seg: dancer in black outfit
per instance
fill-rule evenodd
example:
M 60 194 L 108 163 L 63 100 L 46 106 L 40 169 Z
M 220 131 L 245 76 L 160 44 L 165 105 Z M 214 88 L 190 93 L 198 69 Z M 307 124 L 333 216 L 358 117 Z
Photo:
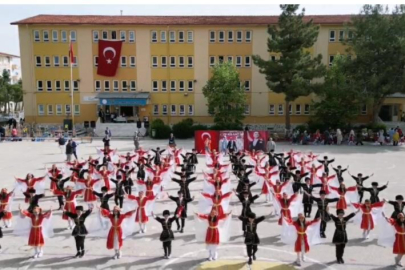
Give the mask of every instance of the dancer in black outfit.
M 248 214 L 252 212 L 251 209 L 251 204 L 253 204 L 255 200 L 259 198 L 260 195 L 256 195 L 251 197 L 249 197 L 249 193 L 247 192 L 238 193 L 238 192 L 234 190 L 235 193 L 238 198 L 242 204 L 242 209 L 240 217 L 242 217 L 243 218 L 242 223 L 242 227 L 243 235 L 246 236 L 246 230 Z
M 124 181 L 122 181 L 122 176 L 120 175 L 118 175 L 116 180 L 111 178 L 110 180 L 116 185 L 115 196 L 114 200 L 116 205 L 120 207 L 121 209 L 123 206 L 123 202 L 125 193 L 124 188 Z
M 342 168 L 339 164 L 339 166 L 336 167 L 338 168 L 334 168 L 332 165 L 332 168 L 335 172 L 337 176 L 338 180 L 340 183 L 343 182 L 344 182 L 343 175 L 344 172 L 348 170 L 347 169 L 350 167 L 348 166 L 347 165 L 346 169 L 342 169 Z
M 164 254 L 164 258 L 168 260 L 171 256 L 171 243 L 173 239 L 174 241 L 174 236 L 173 232 L 171 228 L 173 221 L 177 219 L 176 214 L 172 217 L 170 217 L 170 211 L 168 210 L 164 210 L 163 213 L 163 218 L 158 217 L 155 215 L 152 216 L 162 225 L 162 232 L 160 236 L 160 242 L 161 240 L 163 244 Z
M 316 213 L 315 218 L 316 219 L 320 218 L 321 219 L 320 230 L 320 234 L 321 238 L 326 238 L 325 232 L 327 224 L 330 220 L 331 219 L 329 213 L 327 212 L 328 206 L 329 203 L 334 202 L 338 202 L 339 198 L 332 199 L 328 199 L 327 200 L 325 191 L 321 190 L 319 194 L 320 194 L 320 198 L 313 197 L 313 200 L 317 203 L 318 207 L 318 209 Z
M 52 177 L 49 177 L 50 180 L 56 183 L 57 190 L 62 191 L 64 191 L 64 187 L 65 183 L 69 181 L 70 180 L 70 176 L 62 180 L 63 176 L 62 174 L 58 174 L 56 178 Z M 57 210 L 62 210 L 64 205 L 63 196 L 57 196 L 59 204 L 59 209 Z
M 306 177 L 305 179 L 305 183 L 301 184 L 301 186 L 304 192 L 302 201 L 304 208 L 304 213 L 305 217 L 309 217 L 311 216 L 312 208 L 313 201 L 312 194 L 314 187 L 309 183 L 311 182 L 309 177 Z
M 35 195 L 36 191 L 35 189 L 28 189 L 28 191 L 23 193 L 23 194 L 27 199 L 28 197 L 29 202 L 29 206 L 27 210 L 29 213 L 33 213 L 34 208 L 38 206 L 39 200 L 42 198 L 44 198 L 44 194 L 36 194 Z
M 87 217 L 91 214 L 92 210 L 91 208 L 87 210 L 87 211 L 83 213 L 83 206 L 76 206 L 76 214 L 68 212 L 64 212 L 67 216 L 73 220 L 75 224 L 75 226 L 72 232 L 72 236 L 74 236 L 76 244 L 77 252 L 75 256 L 75 258 L 79 257 L 81 258 L 83 257 L 85 253 L 85 249 L 84 245 L 85 241 L 85 238 L 88 233 L 88 232 L 85 225 L 85 221 Z
M 155 149 L 151 149 L 151 151 L 155 153 L 155 155 L 153 159 L 155 165 L 160 165 L 161 163 L 161 154 L 166 151 L 164 150 L 166 149 L 160 150 L 160 147 L 157 147 L 155 151 Z
M 362 177 L 364 176 L 360 173 L 356 177 L 350 174 L 350 171 L 349 174 L 356 182 L 358 189 L 359 199 L 359 203 L 361 203 L 363 198 L 364 193 L 363 186 L 364 181 L 372 177 L 375 174 L 372 174 L 369 176 Z
M 260 244 L 260 240 L 258 235 L 257 232 L 257 225 L 265 219 L 264 215 L 256 219 L 256 215 L 252 212 L 251 212 L 247 214 L 247 217 L 239 216 L 239 219 L 246 224 L 245 244 L 247 249 L 247 254 L 249 258 L 248 263 L 250 266 L 252 263 L 252 259 L 256 261 L 256 255 L 255 255 L 258 250 L 258 245 Z
M 185 221 L 187 217 L 187 207 L 188 203 L 194 200 L 194 196 L 193 198 L 186 198 L 185 199 L 184 194 L 181 190 L 179 191 L 178 192 L 178 197 L 170 196 L 168 197 L 175 202 L 177 206 L 175 212 L 175 220 L 177 225 L 177 229 L 180 233 L 184 233 Z M 181 220 L 181 226 L 180 228 L 179 217 Z
M 329 175 L 329 164 L 333 163 L 336 160 L 334 159 L 328 160 L 328 157 L 326 156 L 325 155 L 323 160 L 318 160 L 318 162 L 324 165 L 324 171 L 327 175 L 328 177 Z
M 108 190 L 105 186 L 101 188 L 101 193 L 99 193 L 95 191 L 92 193 L 98 197 L 99 197 L 101 203 L 100 207 L 109 211 L 110 210 L 109 205 L 109 199 L 115 195 L 114 193 L 108 193 Z
M 364 188 L 363 186 L 363 190 L 369 192 L 370 194 L 370 200 L 371 204 L 375 203 L 380 202 L 379 196 L 379 192 L 387 188 L 389 182 L 386 183 L 386 185 L 379 187 L 379 186 L 378 182 L 372 182 L 372 187 L 370 188 Z
M 392 205 L 394 207 L 394 211 L 391 216 L 392 219 L 396 219 L 400 213 L 404 213 L 404 209 L 405 205 L 403 202 L 404 198 L 402 195 L 398 195 L 395 197 L 395 201 L 388 201 L 388 203 Z

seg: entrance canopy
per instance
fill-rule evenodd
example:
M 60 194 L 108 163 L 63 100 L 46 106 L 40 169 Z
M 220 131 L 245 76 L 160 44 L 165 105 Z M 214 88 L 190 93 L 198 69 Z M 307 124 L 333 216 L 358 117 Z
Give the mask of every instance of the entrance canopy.
M 99 104 L 102 105 L 125 106 L 143 106 L 147 105 L 150 98 L 150 93 L 99 93 L 96 98 L 100 99 L 99 100 Z

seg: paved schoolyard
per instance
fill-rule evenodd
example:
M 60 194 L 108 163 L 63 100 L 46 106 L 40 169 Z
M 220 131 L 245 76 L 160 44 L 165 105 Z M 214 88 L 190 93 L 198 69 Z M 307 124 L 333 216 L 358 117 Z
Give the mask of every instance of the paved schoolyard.
M 176 240 L 172 244 L 172 259 L 166 260 L 161 258 L 163 252 L 159 238 L 161 225 L 153 220 L 148 223 L 148 232 L 144 235 L 135 234 L 124 241 L 123 258 L 119 260 L 111 260 L 112 252 L 105 248 L 106 239 L 90 238 L 86 241 L 86 256 L 80 260 L 71 258 L 76 252 L 71 231 L 66 229 L 67 225 L 61 218 L 61 211 L 55 211 L 53 220 L 56 236 L 47 240 L 44 250 L 44 257 L 36 260 L 28 259 L 32 254 L 31 248 L 27 246 L 27 239 L 12 235 L 12 228 L 4 229 L 4 238 L 0 239 L 0 269 L 177 269 L 247 269 L 245 248 L 240 231 L 241 224 L 236 218 L 241 209 L 235 196 L 232 200 L 234 217 L 232 222 L 230 242 L 219 249 L 219 261 L 206 263 L 207 254 L 204 243 L 196 243 L 194 239 L 194 223 L 192 214 L 197 207 L 199 194 L 202 188 L 201 173 L 205 159 L 201 156 L 198 168 L 198 180 L 191 185 L 191 190 L 196 199 L 189 208 L 189 215 L 184 234 L 175 233 Z M 350 166 L 349 171 L 353 174 L 360 172 L 366 175 L 374 173 L 372 180 L 366 182 L 366 186 L 373 180 L 382 183 L 390 181 L 389 188 L 381 193 L 381 198 L 393 199 L 397 194 L 405 194 L 404 166 L 405 148 L 401 147 L 355 146 L 292 146 L 284 144 L 277 146 L 277 151 L 287 151 L 292 148 L 301 151 L 312 151 L 317 154 L 326 155 L 336 158 L 334 165 Z M 350 240 L 344 256 L 346 262 L 344 266 L 334 264 L 334 247 L 331 243 L 334 225 L 328 223 L 326 243 L 313 247 L 308 255 L 308 262 L 303 263 L 302 269 L 393 269 L 393 256 L 390 249 L 377 246 L 376 232 L 372 232 L 370 240 L 361 239 L 362 230 L 353 224 L 349 225 L 348 232 Z M 29 171 L 36 176 L 43 175 L 46 167 L 63 162 L 64 158 L 56 144 L 52 142 L 9 142 L 0 144 L 1 157 L 0 162 L 0 187 L 12 188 L 14 184 L 14 176 L 24 177 Z M 258 226 L 261 242 L 257 256 L 259 261 L 253 265 L 252 269 L 293 269 L 292 263 L 296 257 L 291 246 L 286 246 L 278 241 L 281 229 L 277 224 L 277 219 L 269 214 L 273 211 L 272 205 L 265 203 L 262 196 L 252 208 L 259 215 L 266 215 L 267 219 Z M 96 147 L 102 147 L 101 141 L 79 145 L 78 150 L 79 157 L 87 158 L 89 154 L 96 156 Z M 113 141 L 112 148 L 116 148 L 122 153 L 133 150 L 133 141 Z M 173 212 L 176 204 L 169 200 L 160 200 L 155 205 L 155 213 L 160 213 L 165 209 L 169 209 Z M 48 197 L 40 204 L 45 210 L 52 206 L 57 209 L 57 201 L 47 192 Z M 167 141 L 157 141 L 147 140 L 140 143 L 146 148 L 159 146 L 164 147 Z M 178 146 L 188 149 L 193 148 L 193 140 L 179 141 Z M 13 206 L 13 214 L 17 213 L 18 203 L 25 205 L 20 195 Z M 175 195 L 178 189 L 177 184 L 171 184 L 168 189 L 169 193 Z M 350 186 L 355 183 L 345 174 L 345 181 Z M 387 205 L 385 213 L 390 214 L 392 209 Z M 312 217 L 316 210 L 314 205 Z

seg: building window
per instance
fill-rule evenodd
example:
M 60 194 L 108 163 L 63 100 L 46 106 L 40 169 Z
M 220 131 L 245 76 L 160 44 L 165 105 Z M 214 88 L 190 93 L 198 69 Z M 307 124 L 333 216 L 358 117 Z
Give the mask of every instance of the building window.
M 210 65 L 211 67 L 215 65 L 215 56 L 210 56 Z
M 185 81 L 179 81 L 179 91 L 183 92 L 185 87 Z
M 179 56 L 179 67 L 182 68 L 185 66 L 185 61 L 184 56 Z
M 64 82 L 64 91 L 70 91 L 70 81 L 66 80 Z
M 245 91 L 250 91 L 250 81 L 248 80 L 249 81 L 245 81 L 244 85 Z
M 162 92 L 166 92 L 167 90 L 167 82 L 168 81 L 164 80 L 162 81 L 161 82 Z
M 99 31 L 93 31 L 93 42 L 98 42 L 99 38 Z
M 135 33 L 136 32 L 132 31 L 127 32 L 129 33 L 129 41 L 130 43 L 134 43 L 135 41 Z
M 134 68 L 135 66 L 136 68 L 136 57 L 134 56 L 130 56 L 130 67 Z
M 283 115 L 284 113 L 284 105 L 283 104 L 279 104 L 278 107 L 278 115 Z
M 132 80 L 131 82 L 130 80 L 130 91 L 134 92 L 135 90 L 136 92 L 136 81 Z
M 361 115 L 367 115 L 367 106 L 368 105 L 364 104 L 361 109 Z
M 161 59 L 161 66 L 162 68 L 166 68 L 167 66 L 167 57 L 166 56 L 162 56 Z
M 187 42 L 189 43 L 193 43 L 193 31 L 187 31 Z
M 160 31 L 160 42 L 162 43 L 166 43 L 167 41 L 167 32 L 165 31 Z
M 74 113 L 75 115 L 79 115 L 80 113 L 80 105 L 78 104 L 74 104 Z
M 40 32 L 38 30 L 34 30 L 34 40 L 35 42 L 39 42 L 40 40 Z
M 223 31 L 219 31 L 219 42 L 222 43 L 224 42 L 225 38 L 225 32 Z
M 42 92 L 43 90 L 43 81 L 37 81 L 37 91 Z
M 48 42 L 49 40 L 49 34 L 48 30 L 44 30 L 43 33 L 43 40 L 44 42 Z
M 332 66 L 334 58 L 334 55 L 330 55 L 329 58 L 329 66 Z
M 275 105 L 274 104 L 270 104 L 269 107 L 269 115 L 274 115 L 275 113 Z
M 158 57 L 156 56 L 152 56 L 152 66 L 153 68 L 157 68 L 158 66 Z
M 49 115 L 53 115 L 54 111 L 53 113 L 53 105 L 49 104 L 48 106 L 47 104 L 47 114 Z
M 193 66 L 193 56 L 188 56 L 187 59 L 187 66 L 188 68 L 192 68 Z
M 151 34 L 151 41 L 152 43 L 156 43 L 157 41 L 157 32 L 156 31 L 152 31 Z
M 236 56 L 236 67 L 241 67 L 242 65 L 242 57 L 240 56 Z
M 111 31 L 111 39 L 113 40 L 117 40 L 117 31 L 113 30 L 115 31 Z
M 121 81 L 121 90 L 123 91 L 127 91 L 128 89 L 128 82 L 126 80 L 122 80 L 124 81 Z
M 57 30 L 53 30 L 52 33 L 52 38 L 53 42 L 57 42 L 58 40 L 58 31 Z
M 224 61 L 224 56 L 219 55 L 218 58 L 219 63 L 222 64 Z
M 170 91 L 174 92 L 175 90 L 176 92 L 176 81 L 172 80 L 174 81 L 170 81 Z
M 121 56 L 121 67 L 126 67 L 127 65 L 127 60 L 126 56 Z
M 108 31 L 102 31 L 102 39 L 104 40 L 108 40 Z
M 292 104 L 289 104 L 289 114 L 292 115 Z
M 249 56 L 245 56 L 245 67 L 251 67 L 251 57 Z
M 104 81 L 104 90 L 105 92 L 109 92 L 110 90 L 110 81 Z
M 74 82 L 73 80 L 73 90 L 75 91 L 79 91 L 79 83 L 76 79 Z
M 271 61 L 275 62 L 276 60 L 276 56 L 272 55 L 271 57 Z
M 96 82 L 95 80 L 95 91 L 97 92 L 101 91 L 101 81 L 97 80 Z
M 190 93 L 191 92 L 193 91 L 194 83 L 194 82 L 190 80 L 189 82 L 188 80 L 188 85 L 187 89 Z
M 67 32 L 65 31 L 61 31 L 61 38 L 62 42 L 67 42 Z
M 56 106 L 56 115 L 61 115 L 62 113 L 62 105 L 58 104 Z
M 49 56 L 45 56 L 45 65 L 46 67 L 50 67 L 51 65 L 51 60 Z
M 38 115 L 44 115 L 45 114 L 44 109 L 44 105 L 40 104 L 38 106 Z
M 152 91 L 157 92 L 158 90 L 158 81 L 152 81 Z
M 353 36 L 353 31 L 348 31 L 348 40 L 352 40 Z
M 232 64 L 233 64 L 233 56 L 228 56 L 227 59 L 228 62 Z
M 76 31 L 70 31 L 70 39 L 72 42 L 76 42 Z
M 52 81 L 46 81 L 46 88 L 48 92 L 52 91 Z
M 188 105 L 188 114 L 190 115 L 194 115 L 194 110 L 193 105 Z
M 237 31 L 236 34 L 237 35 L 236 39 L 238 43 L 241 43 L 243 38 L 243 36 L 242 31 Z
M 331 30 L 329 33 L 329 40 L 330 42 L 334 42 L 335 40 L 335 32 L 336 34 L 335 30 Z
M 78 61 L 76 56 L 74 56 L 73 59 L 72 67 L 77 67 L 78 65 Z
M 35 59 L 36 63 L 36 67 L 41 67 L 42 65 L 42 61 L 40 56 L 37 56 L 35 57 L 36 61 Z
M 310 111 L 310 105 L 309 104 L 305 104 L 304 107 L 304 113 L 305 115 L 309 115 Z
M 301 105 L 300 104 L 296 104 L 295 113 L 297 115 L 301 115 Z
M 172 43 L 176 42 L 176 32 L 174 31 L 170 31 L 169 34 L 169 39 L 170 43 Z
M 183 43 L 184 41 L 184 31 L 179 31 L 178 34 L 179 43 Z
M 177 106 L 172 104 L 170 107 L 171 107 L 171 115 L 176 115 L 177 112 L 176 111 L 177 108 L 175 107 Z
M 60 60 L 59 56 L 55 56 L 53 57 L 54 65 L 55 67 L 59 67 L 60 65 Z
M 63 56 L 63 65 L 64 67 L 68 67 L 69 65 L 69 60 L 68 56 Z
M 342 41 L 340 42 L 344 41 L 345 35 L 345 31 L 344 30 L 340 30 L 339 33 L 339 41 Z
M 66 104 L 65 107 L 65 113 L 66 115 L 70 115 L 71 113 L 71 105 L 70 104 Z
M 179 105 L 179 115 L 185 115 L 185 105 Z
M 216 41 L 216 32 L 214 31 L 210 31 L 210 42 L 213 43 Z
M 113 83 L 113 91 L 118 92 L 119 90 L 119 82 L 116 80 L 114 80 Z
M 228 42 L 232 43 L 234 38 L 234 32 L 232 31 L 228 31 Z
M 249 115 L 250 113 L 250 106 L 248 105 L 244 105 L 244 115 Z
M 120 31 L 120 40 L 125 42 L 126 40 L 126 31 Z
M 55 91 L 61 91 L 61 81 L 57 80 L 59 81 L 55 81 Z
M 158 115 L 159 113 L 159 105 L 155 105 L 157 104 L 153 105 L 153 115 Z
M 175 68 L 176 66 L 176 57 L 174 56 L 170 56 L 170 67 Z
M 249 43 L 251 42 L 252 32 L 253 31 L 246 31 L 245 36 L 245 40 L 248 44 Z
M 98 56 L 94 56 L 94 66 L 97 67 L 98 65 Z
M 162 115 L 167 115 L 167 105 L 162 105 Z

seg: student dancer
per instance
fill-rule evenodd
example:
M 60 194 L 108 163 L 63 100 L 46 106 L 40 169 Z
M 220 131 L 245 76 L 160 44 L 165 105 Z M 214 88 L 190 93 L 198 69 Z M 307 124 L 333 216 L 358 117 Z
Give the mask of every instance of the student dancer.
M 36 190 L 34 189 L 30 189 L 26 192 L 24 192 L 25 199 L 28 200 L 29 206 L 27 210 L 29 213 L 33 213 L 34 208 L 37 207 L 38 207 L 39 200 L 42 198 L 44 198 L 44 194 L 36 194 Z
M 12 195 L 13 197 L 14 191 L 8 192 L 9 191 L 5 188 L 3 188 L 0 193 L 0 212 L 2 216 L 1 220 L 2 219 L 5 226 L 5 228 L 11 227 L 12 223 L 12 217 L 13 217 L 10 206 L 11 199 Z
M 161 157 L 162 153 L 166 151 L 165 149 L 161 150 L 160 151 L 160 147 L 157 147 L 155 151 L 155 149 L 151 149 L 151 151 L 155 153 L 155 155 L 153 159 L 155 165 L 160 165 L 161 161 Z
M 347 209 L 347 204 L 353 202 L 357 202 L 358 200 L 357 187 L 355 186 L 346 188 L 345 184 L 341 181 L 339 188 L 334 187 L 330 187 L 331 191 L 337 195 L 339 199 L 335 208 L 345 210 Z
M 92 179 L 91 175 L 89 174 L 88 174 L 86 179 L 81 178 L 76 182 L 83 184 L 84 186 L 83 188 L 85 189 L 84 194 L 84 203 L 85 201 L 88 205 L 88 208 L 93 208 L 93 204 L 96 200 L 96 197 L 94 193 L 93 192 L 94 186 L 102 179 Z
M 292 204 L 297 197 L 297 193 L 295 193 L 291 196 L 290 197 L 286 194 L 288 193 L 283 193 L 282 196 L 277 196 L 276 198 L 278 203 L 279 203 L 281 211 L 280 213 L 280 217 L 278 223 L 280 225 L 282 225 L 283 219 L 287 219 L 289 221 L 293 220 L 292 219 L 291 211 L 290 207 L 293 207 Z
M 402 267 L 401 261 L 405 253 L 405 217 L 403 213 L 399 213 L 395 219 L 389 218 L 384 217 L 386 221 L 380 224 L 384 227 L 380 232 L 378 243 L 380 245 L 393 248 L 393 254 L 396 254 L 395 261 L 395 266 Z
M 317 203 L 318 209 L 315 216 L 315 219 L 319 219 L 321 220 L 320 227 L 320 234 L 321 238 L 326 238 L 325 232 L 326 228 L 327 222 L 329 222 L 331 218 L 327 211 L 328 207 L 328 204 L 332 202 L 336 202 L 340 199 L 337 198 L 331 199 L 326 198 L 326 192 L 322 189 L 319 194 L 320 194 L 320 198 L 315 198 L 317 197 L 312 196 L 314 201 Z
M 342 166 L 338 165 L 340 166 L 337 166 L 337 168 L 334 168 L 332 165 L 332 168 L 335 172 L 337 176 L 339 182 L 343 182 L 344 181 L 343 176 L 342 176 L 344 172 L 348 170 L 349 166 L 346 167 L 346 169 L 342 169 Z
M 403 213 L 405 205 L 403 202 L 404 199 L 402 195 L 398 195 L 395 197 L 395 201 L 388 201 L 388 203 L 392 205 L 394 207 L 394 211 L 391 216 L 391 218 L 395 219 L 398 215 L 398 214 Z
M 72 232 L 72 236 L 74 236 L 77 250 L 77 255 L 76 253 L 75 258 L 79 257 L 81 258 L 83 257 L 85 253 L 85 248 L 84 246 L 85 242 L 85 238 L 88 233 L 88 232 L 85 225 L 85 221 L 87 217 L 91 214 L 93 208 L 89 208 L 85 213 L 83 207 L 84 206 L 77 206 L 75 207 L 76 213 L 64 212 L 68 217 L 72 219 L 75 224 L 75 226 Z
M 210 209 L 214 208 L 217 212 L 219 216 L 221 216 L 228 212 L 229 203 L 232 192 L 228 192 L 224 194 L 220 193 L 222 192 L 214 191 L 216 192 L 212 195 L 211 195 L 207 193 L 201 193 L 203 197 L 204 200 L 200 200 L 200 206 L 201 206 L 206 209 Z M 201 211 L 201 209 L 200 208 L 200 213 L 210 212 L 209 211 Z
M 350 172 L 349 171 L 349 175 L 355 180 L 358 187 L 359 201 L 359 203 L 361 203 L 363 198 L 364 193 L 363 189 L 363 185 L 364 181 L 372 177 L 375 174 L 372 174 L 369 176 L 362 177 L 364 176 L 360 173 L 356 177 L 350 174 Z
M 118 205 L 121 209 L 123 206 L 123 204 L 125 192 L 124 190 L 125 188 L 125 184 L 122 180 L 122 176 L 121 175 L 117 175 L 116 180 L 115 179 L 111 179 L 112 182 L 116 185 L 115 194 L 114 200 L 116 205 Z M 108 192 L 108 188 L 106 186 L 107 190 Z
M 176 214 L 172 217 L 170 217 L 170 211 L 168 210 L 164 210 L 163 213 L 163 218 L 161 218 L 153 214 L 153 216 L 162 226 L 162 232 L 160 236 L 160 240 L 163 244 L 164 254 L 164 258 L 168 260 L 171 256 L 171 244 L 174 239 L 174 235 L 172 230 L 171 228 L 173 221 L 177 219 Z
M 370 231 L 373 230 L 377 220 L 379 216 L 383 210 L 384 201 L 372 204 L 369 200 L 365 200 L 365 204 L 359 204 L 355 203 L 351 204 L 357 209 L 361 210 L 362 214 L 360 222 L 360 215 L 355 221 L 356 223 L 360 223 L 361 230 L 362 228 L 363 230 L 363 238 L 368 240 Z
M 61 170 L 57 168 L 55 164 L 53 164 L 51 168 L 51 169 L 48 170 L 48 176 L 51 177 L 55 178 L 60 174 L 61 174 L 62 171 Z M 56 183 L 53 181 L 51 181 L 50 186 L 50 190 L 54 190 L 57 189 Z
M 257 195 L 249 197 L 249 193 L 248 192 L 236 193 L 238 192 L 234 190 L 235 193 L 242 204 L 242 208 L 241 215 L 239 215 L 243 218 L 242 221 L 242 227 L 243 235 L 246 236 L 246 230 L 248 214 L 251 212 L 251 204 L 253 204 L 254 203 L 256 199 L 258 199 L 260 195 Z
M 196 178 L 196 177 L 191 178 L 187 179 L 185 178 L 187 177 L 182 177 L 181 180 L 180 180 L 173 178 L 172 177 L 172 181 L 176 183 L 180 186 L 180 190 L 181 190 L 185 198 L 187 199 L 191 198 L 189 187 L 189 184 L 197 179 Z
M 318 162 L 324 165 L 324 171 L 328 177 L 329 174 L 329 165 L 335 161 L 335 159 L 333 159 L 329 160 L 327 156 L 324 156 L 323 160 L 318 160 Z
M 99 193 L 95 191 L 92 193 L 98 197 L 99 197 L 101 205 L 100 206 L 100 207 L 109 211 L 110 210 L 109 206 L 109 202 L 110 198 L 111 198 L 116 194 L 112 193 L 108 193 L 108 190 L 105 186 L 101 188 L 101 193 Z
M 305 183 L 301 186 L 304 192 L 303 191 L 303 196 L 302 201 L 304 208 L 304 215 L 305 217 L 309 217 L 311 216 L 312 208 L 313 201 L 312 194 L 314 188 L 311 184 L 311 179 L 308 177 L 305 178 Z
M 149 216 L 152 211 L 151 212 L 152 204 L 150 203 L 153 203 L 155 199 L 155 196 L 148 196 L 150 197 L 145 196 L 144 192 L 140 191 L 138 196 L 130 195 L 126 195 L 126 198 L 135 202 L 137 206 L 136 211 L 136 216 L 135 220 L 139 225 L 140 230 L 139 231 L 140 234 L 146 233 L 147 227 L 146 229 L 146 225 L 149 220 L 148 216 Z
M 192 198 L 184 198 L 184 195 L 182 191 L 178 191 L 178 197 L 173 196 L 169 196 L 169 200 L 170 199 L 175 202 L 177 206 L 175 211 L 175 215 L 176 219 L 175 219 L 177 226 L 177 230 L 181 233 L 185 232 L 184 231 L 185 223 L 187 216 L 187 207 L 189 202 L 193 201 L 194 197 Z M 180 227 L 179 218 L 181 219 L 181 225 Z
M 76 212 L 75 208 L 76 206 L 76 198 L 77 196 L 82 194 L 84 190 L 83 189 L 75 191 L 74 192 L 71 186 L 67 186 L 64 192 L 57 190 L 54 191 L 54 194 L 58 196 L 64 196 L 66 203 L 64 207 L 64 212 L 69 212 L 75 214 Z M 71 219 L 65 214 L 63 214 L 62 219 L 68 221 L 68 229 L 72 229 L 73 227 L 73 223 Z
M 28 192 L 29 189 L 36 189 L 40 192 L 42 193 L 44 189 L 44 185 L 45 175 L 44 177 L 40 177 L 36 178 L 33 176 L 35 175 L 28 173 L 25 179 L 15 178 L 18 186 L 19 186 L 19 189 L 23 191 L 25 188 L 25 192 Z M 28 199 L 26 197 L 25 202 L 28 203 Z
M 56 190 L 62 191 L 63 193 L 64 189 L 64 185 L 72 178 L 70 176 L 63 179 L 62 180 L 63 176 L 64 175 L 60 174 L 55 177 L 57 178 L 51 177 L 48 178 L 56 185 L 56 188 L 51 190 L 52 192 Z M 62 210 L 62 209 L 64 205 L 63 196 L 61 195 L 59 195 L 57 196 L 59 204 L 59 209 L 57 210 Z
M 245 240 L 244 242 L 246 246 L 247 250 L 247 254 L 249 258 L 248 263 L 250 266 L 252 263 L 252 259 L 256 261 L 256 255 L 255 255 L 258 250 L 258 245 L 260 244 L 260 240 L 258 235 L 257 232 L 257 225 L 265 219 L 265 215 L 258 218 L 256 218 L 256 214 L 252 212 L 250 212 L 246 217 L 238 216 L 241 221 L 246 223 L 246 231 Z
M 379 186 L 378 182 L 372 182 L 372 186 L 371 188 L 367 188 L 363 187 L 363 190 L 369 192 L 370 194 L 370 201 L 371 203 L 375 203 L 380 201 L 379 196 L 379 192 L 387 188 L 389 182 L 386 183 L 386 185 L 379 187 Z

